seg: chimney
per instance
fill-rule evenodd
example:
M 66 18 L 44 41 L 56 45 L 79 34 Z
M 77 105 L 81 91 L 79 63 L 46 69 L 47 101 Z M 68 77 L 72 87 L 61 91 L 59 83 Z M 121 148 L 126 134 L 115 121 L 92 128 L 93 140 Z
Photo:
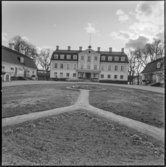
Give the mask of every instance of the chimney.
M 25 55 L 25 49 L 21 49 L 21 53 Z
M 109 52 L 112 52 L 112 47 L 110 47 L 109 50 Z
M 56 49 L 57 50 L 59 50 L 59 46 L 57 44 Z
M 68 50 L 72 49 L 70 48 L 72 47 L 68 46 Z
M 122 52 L 124 53 L 124 48 L 122 48 L 121 51 Z
M 100 53 L 100 47 L 97 48 Z
M 14 42 L 9 42 L 9 48 L 13 50 L 14 50 Z
M 80 45 L 79 50 L 82 51 L 82 47 Z

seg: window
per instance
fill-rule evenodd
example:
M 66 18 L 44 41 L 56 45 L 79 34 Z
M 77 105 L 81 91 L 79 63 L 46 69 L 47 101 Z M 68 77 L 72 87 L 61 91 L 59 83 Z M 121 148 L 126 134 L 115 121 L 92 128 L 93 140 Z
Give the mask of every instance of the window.
M 97 56 L 96 57 L 95 55 L 94 60 L 97 61 Z
M 84 60 L 84 56 L 81 56 L 81 60 Z
M 104 65 L 102 65 L 101 68 L 101 70 L 104 70 Z
M 69 69 L 70 68 L 68 63 L 67 65 L 67 69 Z
M 74 69 L 78 68 L 77 67 L 77 64 L 74 64 Z
M 124 66 L 121 66 L 121 71 L 124 71 Z
M 54 76 L 57 77 L 57 72 L 54 72 Z
M 88 60 L 86 61 L 90 62 L 91 61 L 91 57 L 89 56 L 88 55 Z
M 118 66 L 115 66 L 115 71 L 118 71 Z
M 90 65 L 87 65 L 87 69 L 90 69 Z
M 114 79 L 117 79 L 117 75 L 114 75 Z
M 60 64 L 60 68 L 63 69 L 63 64 Z
M 35 74 L 34 70 L 33 72 L 32 70 L 32 74 Z
M 24 63 L 24 58 L 22 56 L 20 59 L 21 64 L 22 63 Z
M 77 55 L 73 55 L 73 59 L 77 59 Z
M 81 64 L 81 69 L 83 69 L 83 64 Z
M 60 73 L 60 77 L 63 77 L 63 73 Z
M 62 53 L 60 56 L 60 59 L 64 59 L 64 55 Z
M 73 73 L 73 77 L 76 77 L 76 73 Z
M 116 56 L 115 59 L 115 61 L 119 61 L 119 57 Z
M 107 78 L 111 78 L 111 75 L 108 75 Z
M 161 62 L 158 62 L 157 64 L 157 68 L 160 68 L 161 66 Z
M 54 54 L 54 59 L 58 59 L 58 55 L 56 54 Z
M 123 79 L 123 75 L 120 75 L 120 79 Z
M 11 70 L 14 70 L 13 66 L 12 68 L 11 66 Z
M 103 56 L 102 55 L 101 60 L 105 60 L 105 56 Z
M 67 59 L 71 59 L 71 55 L 67 55 Z
M 2 66 L 2 69 L 5 69 L 5 66 Z
M 109 71 L 111 71 L 111 65 L 109 65 L 108 68 Z
M 108 58 L 108 61 L 112 61 L 112 57 L 110 55 Z
M 97 65 L 94 65 L 94 70 L 97 70 Z
M 66 77 L 69 77 L 69 73 L 66 73 Z
M 104 78 L 104 74 L 101 74 L 101 78 Z
M 125 57 L 121 57 L 121 61 L 125 61 Z
M 55 68 L 58 68 L 58 64 L 56 62 L 55 64 Z

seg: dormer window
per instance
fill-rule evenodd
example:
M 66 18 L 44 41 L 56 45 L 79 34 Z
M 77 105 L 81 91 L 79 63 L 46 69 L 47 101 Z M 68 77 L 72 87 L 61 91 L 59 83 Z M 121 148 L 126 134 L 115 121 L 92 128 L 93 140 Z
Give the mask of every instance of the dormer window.
M 121 61 L 125 61 L 125 57 L 121 57 Z
M 67 59 L 71 59 L 71 55 L 67 55 Z
M 105 61 L 105 56 L 103 56 L 102 55 L 101 60 Z
M 157 68 L 160 68 L 161 66 L 161 62 L 158 62 L 157 64 Z
M 115 61 L 119 61 L 119 57 L 116 56 L 115 59 Z
M 56 54 L 54 54 L 54 59 L 58 59 L 58 55 Z
M 112 61 L 112 56 L 109 56 L 108 59 L 108 61 Z
M 22 56 L 20 59 L 21 64 L 22 63 L 24 63 L 24 58 Z
M 64 59 L 64 55 L 62 53 L 60 56 L 60 59 Z
M 73 55 L 73 59 L 77 59 L 77 55 Z

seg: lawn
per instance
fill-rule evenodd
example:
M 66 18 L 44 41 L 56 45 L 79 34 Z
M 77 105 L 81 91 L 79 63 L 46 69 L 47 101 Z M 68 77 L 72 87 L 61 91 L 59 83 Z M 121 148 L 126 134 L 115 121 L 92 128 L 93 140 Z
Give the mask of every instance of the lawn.
M 66 88 L 68 84 L 58 84 L 56 83 L 55 85 L 51 84 L 28 85 L 24 85 L 7 87 L 3 87 L 2 90 L 2 118 L 25 114 L 47 110 L 57 108 L 73 105 L 76 101 L 80 93 L 79 91 L 75 91 L 67 89 Z
M 88 113 L 86 111 L 79 110 L 68 113 L 65 113 L 45 118 L 38 119 L 33 121 L 30 121 L 13 126 L 9 126 L 2 128 L 2 165 L 164 165 L 164 161 L 163 146 L 159 143 L 150 138 L 143 135 L 132 129 L 125 127 L 123 127 L 115 123 Z
M 164 128 L 164 94 L 147 91 L 137 89 L 133 89 L 121 87 L 111 86 L 102 86 L 105 90 L 100 89 L 100 91 L 93 89 L 93 91 L 90 91 L 89 102 L 92 105 L 98 108 L 126 117 L 152 125 L 160 128 Z

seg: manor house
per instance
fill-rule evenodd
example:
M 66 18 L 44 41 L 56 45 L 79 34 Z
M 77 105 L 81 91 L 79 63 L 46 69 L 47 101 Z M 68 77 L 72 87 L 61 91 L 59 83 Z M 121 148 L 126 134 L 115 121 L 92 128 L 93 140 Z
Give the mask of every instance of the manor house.
M 128 68 L 129 64 L 127 55 L 124 52 L 124 48 L 122 48 L 121 52 L 113 52 L 111 47 L 110 49 L 109 47 L 109 51 L 101 51 L 99 46 L 97 49 L 97 51 L 93 50 L 90 45 L 87 50 L 82 50 L 82 47 L 79 47 L 79 50 L 71 50 L 71 48 L 69 45 L 67 50 L 63 50 L 59 49 L 59 46 L 57 46 L 55 51 L 52 53 L 50 69 L 50 78 L 54 79 L 55 78 L 63 78 L 74 79 L 79 80 L 80 79 L 92 81 L 116 83 L 123 83 L 127 84 L 128 78 Z

